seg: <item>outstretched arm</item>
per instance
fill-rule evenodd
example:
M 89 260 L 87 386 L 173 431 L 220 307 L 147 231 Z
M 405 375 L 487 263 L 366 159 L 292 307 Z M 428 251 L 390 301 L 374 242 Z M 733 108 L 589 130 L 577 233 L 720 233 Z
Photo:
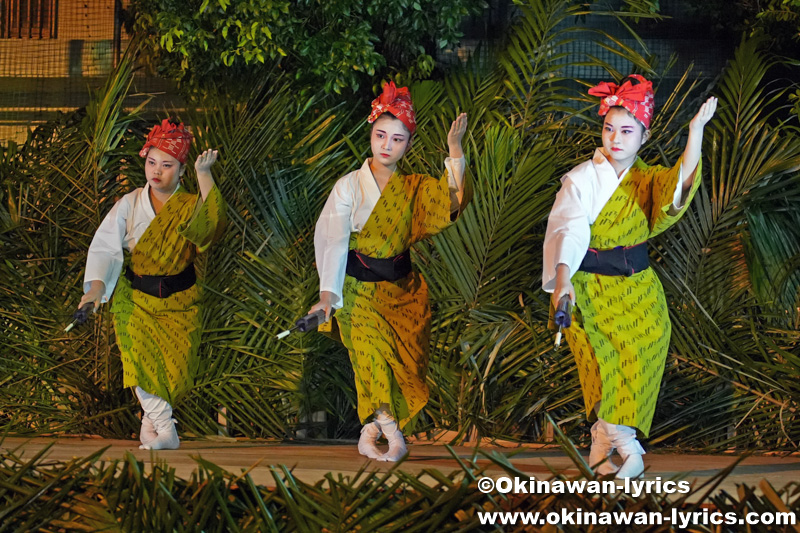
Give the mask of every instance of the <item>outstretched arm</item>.
M 685 197 L 691 189 L 694 181 L 695 171 L 700 160 L 702 145 L 704 127 L 714 115 L 717 105 L 717 98 L 711 97 L 703 104 L 698 112 L 691 121 L 689 127 L 689 135 L 686 147 L 683 154 L 681 170 L 683 179 L 682 188 L 682 196 Z
M 218 150 L 207 150 L 199 155 L 195 163 L 195 169 L 197 174 L 198 186 L 201 196 L 204 201 L 214 185 L 214 181 L 210 171 L 211 166 L 216 162 L 218 155 Z

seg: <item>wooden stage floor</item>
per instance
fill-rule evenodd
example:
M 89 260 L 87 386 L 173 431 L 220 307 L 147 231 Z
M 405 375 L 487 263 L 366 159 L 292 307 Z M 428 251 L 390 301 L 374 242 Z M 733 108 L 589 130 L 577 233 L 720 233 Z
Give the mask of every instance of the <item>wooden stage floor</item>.
M 357 454 L 355 442 L 320 443 L 313 441 L 294 443 L 206 440 L 185 440 L 179 450 L 152 452 L 138 449 L 138 441 L 72 437 L 47 438 L 7 437 L 0 442 L 0 448 L 29 459 L 48 445 L 53 444 L 45 457 L 50 461 L 64 461 L 86 456 L 108 446 L 102 459 L 121 459 L 127 451 L 148 465 L 157 460 L 166 461 L 179 477 L 188 479 L 196 466 L 195 458 L 200 457 L 236 474 L 248 469 L 255 483 L 273 487 L 275 483 L 269 467 L 273 465 L 287 465 L 297 478 L 307 483 L 314 483 L 330 472 L 352 477 L 366 464 L 368 470 L 387 471 L 394 464 L 371 461 Z M 645 455 L 646 479 L 660 478 L 665 481 L 675 477 L 703 483 L 736 460 L 734 455 L 707 455 L 660 452 Z M 776 489 L 781 489 L 791 482 L 800 480 L 800 454 L 748 456 L 718 488 L 734 494 L 739 483 L 757 487 L 765 479 Z M 554 446 L 531 446 L 508 448 L 487 445 L 480 448 L 482 452 L 515 453 L 509 460 L 516 468 L 538 479 L 550 478 L 549 466 L 568 475 L 576 475 L 578 470 L 562 449 Z M 416 474 L 429 469 L 447 473 L 463 470 L 445 446 L 420 441 L 409 444 L 410 456 L 400 467 L 404 472 Z M 486 472 L 493 477 L 504 475 L 504 471 L 479 454 L 477 465 L 491 465 Z M 468 460 L 473 456 L 474 447 L 457 446 L 452 449 L 462 458 Z M 581 450 L 585 460 L 589 451 Z

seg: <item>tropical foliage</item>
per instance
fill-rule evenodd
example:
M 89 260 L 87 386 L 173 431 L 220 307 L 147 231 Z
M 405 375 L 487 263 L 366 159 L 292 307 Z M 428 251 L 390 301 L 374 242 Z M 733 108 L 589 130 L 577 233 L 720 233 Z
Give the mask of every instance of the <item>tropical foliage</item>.
M 447 127 L 457 112 L 466 111 L 471 119 L 465 148 L 474 195 L 472 203 L 452 229 L 413 250 L 415 263 L 429 281 L 434 312 L 430 375 L 431 399 L 415 427 L 431 434 L 449 429 L 457 442 L 484 437 L 542 441 L 551 433 L 549 415 L 568 436 L 584 440 L 587 432 L 575 363 L 567 349 L 553 350 L 548 321 L 548 296 L 540 290 L 541 246 L 547 214 L 563 172 L 590 156 L 599 139 L 599 122 L 584 89 L 595 81 L 574 75 L 586 71 L 618 79 L 632 70 L 662 81 L 670 71 L 671 60 L 654 56 L 635 35 L 612 35 L 581 23 L 589 17 L 640 18 L 644 11 L 603 12 L 569 0 L 532 0 L 524 5 L 499 51 L 482 50 L 442 80 L 413 83 L 411 89 L 419 117 L 419 132 L 403 165 L 435 175 L 441 173 Z M 754 40 L 742 42 L 719 78 L 697 80 L 693 72 L 678 73 L 677 88 L 659 90 L 652 139 L 641 155 L 649 163 L 674 164 L 681 152 L 686 123 L 709 92 L 720 98 L 719 114 L 705 132 L 703 185 L 683 221 L 652 243 L 653 262 L 667 292 L 673 325 L 672 343 L 650 443 L 719 450 L 731 448 L 794 449 L 800 444 L 799 324 L 800 252 L 800 138 L 789 100 L 790 85 L 764 82 L 774 62 Z M 210 100 L 183 117 L 196 131 L 195 151 L 219 147 L 218 182 L 231 207 L 229 231 L 201 265 L 206 293 L 201 371 L 194 388 L 178 403 L 182 434 L 284 438 L 306 429 L 331 437 L 355 436 L 354 390 L 347 355 L 337 343 L 317 334 L 274 337 L 314 304 L 317 288 L 312 239 L 315 220 L 335 179 L 359 165 L 368 147 L 363 109 L 330 105 L 323 91 L 300 90 L 289 75 L 272 68 L 246 103 Z M 37 129 L 22 147 L 8 146 L 1 160 L 3 205 L 0 210 L 0 328 L 0 367 L 0 426 L 13 433 L 68 432 L 130 437 L 139 429 L 132 394 L 120 389 L 121 371 L 106 309 L 85 329 L 62 333 L 81 292 L 84 255 L 94 230 L 117 196 L 144 180 L 137 152 L 146 124 L 138 111 L 124 113 L 121 105 L 131 78 L 132 52 L 87 109 Z M 327 413 L 326 422 L 311 422 L 318 411 Z M 575 52 L 577 42 L 591 43 L 584 53 Z
M 321 85 L 326 92 L 355 91 L 379 71 L 400 70 L 418 79 L 428 76 L 435 65 L 434 56 L 437 51 L 453 46 L 463 37 L 459 29 L 463 17 L 477 14 L 488 6 L 483 0 L 400 0 L 392 2 L 351 0 L 302 1 L 280 0 L 207 0 L 191 2 L 168 0 L 134 0 L 131 4 L 134 32 L 148 36 L 146 53 L 159 72 L 178 81 L 187 89 L 211 90 L 217 87 L 235 88 L 240 86 L 227 83 L 227 77 L 256 77 L 265 64 L 278 64 L 306 84 Z
M 636 525 L 634 531 L 665 531 L 670 526 L 657 525 L 654 515 L 672 518 L 674 511 L 709 516 L 709 506 L 727 520 L 721 526 L 695 520 L 692 532 L 740 531 L 742 527 L 728 522 L 731 516 L 737 520 L 752 512 L 772 517 L 770 531 L 789 531 L 788 513 L 800 514 L 797 482 L 777 489 L 764 480 L 758 488 L 742 485 L 737 495 L 716 490 L 736 463 L 701 484 L 694 484 L 688 494 L 663 495 L 646 492 L 638 496 L 622 493 L 593 495 L 581 492 L 560 494 L 536 493 L 521 495 L 480 492 L 477 481 L 491 467 L 493 475 L 528 478 L 530 473 L 519 471 L 504 454 L 475 453 L 471 458 L 458 458 L 461 469 L 446 473 L 431 468 L 415 475 L 403 471 L 401 463 L 386 473 L 361 471 L 351 478 L 329 474 L 313 486 L 296 478 L 286 466 L 269 466 L 272 489 L 255 483 L 250 472 L 233 473 L 199 457 L 190 479 L 182 479 L 163 461 L 147 464 L 129 454 L 123 459 L 100 463 L 102 451 L 66 462 L 49 462 L 46 449 L 30 458 L 15 451 L 0 452 L 0 527 L 5 531 L 60 531 L 66 533 L 88 531 L 246 531 L 262 532 L 355 531 L 387 533 L 397 531 L 547 531 L 551 529 L 518 525 L 487 525 L 480 516 L 498 513 L 537 513 L 542 520 L 550 513 L 557 515 L 559 524 L 547 526 L 554 531 L 586 532 L 582 511 L 594 512 L 601 520 L 604 515 L 627 515 L 632 524 L 640 524 L 641 515 L 647 516 L 649 525 Z M 580 473 L 572 478 L 554 471 L 548 478 L 551 483 L 594 479 L 578 451 L 567 442 L 562 446 Z M 592 532 L 621 531 L 614 522 L 599 522 L 591 528 Z
M 373 80 L 391 75 L 404 85 L 411 81 L 428 79 L 436 67 L 443 67 L 439 59 L 454 56 L 454 50 L 464 35 L 461 30 L 465 18 L 485 14 L 496 7 L 483 0 L 397 0 L 392 2 L 351 0 L 302 1 L 292 0 L 208 0 L 188 2 L 171 0 L 133 0 L 127 13 L 129 32 L 145 37 L 143 57 L 151 68 L 163 76 L 176 80 L 184 91 L 202 94 L 221 91 L 230 95 L 241 96 L 248 83 L 229 83 L 229 79 L 246 80 L 258 79 L 266 65 L 277 65 L 299 81 L 300 88 L 321 87 L 324 92 L 348 95 L 362 87 L 370 88 Z M 657 16 L 659 0 L 624 0 L 631 13 L 648 17 Z M 498 12 L 503 13 L 516 1 L 502 0 Z M 497 13 L 497 28 L 503 28 L 506 17 Z
M 680 0 L 678 8 L 686 11 L 715 36 L 745 33 L 751 37 L 761 37 L 768 41 L 768 45 L 775 53 L 790 58 L 796 58 L 800 47 L 800 0 L 768 0 L 760 2 L 751 2 L 747 0 L 711 0 L 701 3 Z
M 11 146 L 2 162 L 4 198 L 0 244 L 3 266 L 0 311 L 2 326 L 2 377 L 0 419 L 4 425 L 42 432 L 56 430 L 124 434 L 135 419 L 128 406 L 129 397 L 115 385 L 121 368 L 108 320 L 103 317 L 78 338 L 63 334 L 65 320 L 72 314 L 67 308 L 68 294 L 82 285 L 82 263 L 93 232 L 88 229 L 97 224 L 121 192 L 130 187 L 127 169 L 143 132 L 133 113 L 123 113 L 123 101 L 132 80 L 132 55 L 128 55 L 115 76 L 94 95 L 87 108 L 35 129 L 22 147 Z

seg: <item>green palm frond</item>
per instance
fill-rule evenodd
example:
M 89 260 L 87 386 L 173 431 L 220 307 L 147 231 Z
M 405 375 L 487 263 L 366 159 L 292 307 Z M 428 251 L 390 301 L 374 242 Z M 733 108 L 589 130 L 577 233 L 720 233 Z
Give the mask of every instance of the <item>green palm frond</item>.
M 522 495 L 478 491 L 478 480 L 484 476 L 530 478 L 530 474 L 515 464 L 514 454 L 475 452 L 464 455 L 451 448 L 449 452 L 459 466 L 446 471 L 430 468 L 411 474 L 400 463 L 386 472 L 360 470 L 351 475 L 329 473 L 315 483 L 302 482 L 287 466 L 268 465 L 272 488 L 256 483 L 250 471 L 232 472 L 199 457 L 191 474 L 183 479 L 164 460 L 139 461 L 131 454 L 112 461 L 100 461 L 105 449 L 72 461 L 50 461 L 45 450 L 28 459 L 14 450 L 0 453 L 0 520 L 6 531 L 256 531 L 260 532 L 357 531 L 388 533 L 413 530 L 455 532 L 495 530 L 478 515 L 495 512 L 546 513 L 585 509 L 600 514 L 641 512 L 652 518 L 652 514 L 668 516 L 676 511 L 701 514 L 701 508 L 712 504 L 718 512 L 742 517 L 745 509 L 779 518 L 778 512 L 798 514 L 800 507 L 796 482 L 775 488 L 763 480 L 758 488 L 742 485 L 737 494 L 729 494 L 718 487 L 730 476 L 742 457 L 701 483 L 694 482 L 686 494 L 623 493 L 597 494 L 569 491 L 563 494 L 536 491 Z M 593 480 L 585 462 L 565 433 L 555 430 L 562 452 L 573 462 L 570 471 L 535 476 L 539 480 L 555 484 Z M 619 531 L 619 524 L 592 524 L 592 532 Z M 693 530 L 704 532 L 717 530 L 697 523 Z M 566 531 L 578 531 L 586 525 L 566 526 Z

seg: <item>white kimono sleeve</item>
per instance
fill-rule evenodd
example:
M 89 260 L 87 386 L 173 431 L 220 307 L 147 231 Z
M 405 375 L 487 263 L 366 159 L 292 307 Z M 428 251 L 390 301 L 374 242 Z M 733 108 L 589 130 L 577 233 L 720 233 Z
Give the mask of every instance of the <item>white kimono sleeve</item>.
M 543 269 L 542 282 L 543 290 L 552 293 L 555 288 L 556 266 L 562 263 L 568 265 L 571 277 L 577 271 L 588 249 L 590 241 L 590 207 L 592 203 L 591 192 L 587 186 L 582 191 L 568 173 L 562 180 L 562 186 L 557 195 L 552 209 L 548 218 L 548 223 L 543 248 Z
M 682 195 L 683 181 L 682 168 L 679 168 L 678 176 L 678 180 L 675 192 L 673 198 L 673 202 L 670 208 L 670 214 L 677 214 L 683 207 L 683 200 Z
M 466 161 L 464 157 L 458 158 L 447 157 L 444 162 L 448 175 L 448 185 L 451 190 L 456 190 L 463 193 L 464 174 Z
M 353 201 L 353 195 L 349 188 L 349 182 L 345 179 L 340 179 L 335 185 L 328 198 L 316 225 L 314 239 L 317 268 L 320 280 L 320 292 L 328 291 L 334 294 L 332 306 L 337 309 L 342 307 L 342 295 L 351 230 L 351 216 Z
M 96 231 L 88 252 L 86 268 L 84 279 L 84 293 L 88 292 L 93 280 L 103 281 L 105 285 L 105 292 L 100 302 L 105 303 L 110 299 L 122 270 L 123 262 L 123 240 L 126 234 L 127 226 L 126 222 L 127 218 L 133 216 L 131 205 L 126 197 L 117 202 L 106 216 Z

